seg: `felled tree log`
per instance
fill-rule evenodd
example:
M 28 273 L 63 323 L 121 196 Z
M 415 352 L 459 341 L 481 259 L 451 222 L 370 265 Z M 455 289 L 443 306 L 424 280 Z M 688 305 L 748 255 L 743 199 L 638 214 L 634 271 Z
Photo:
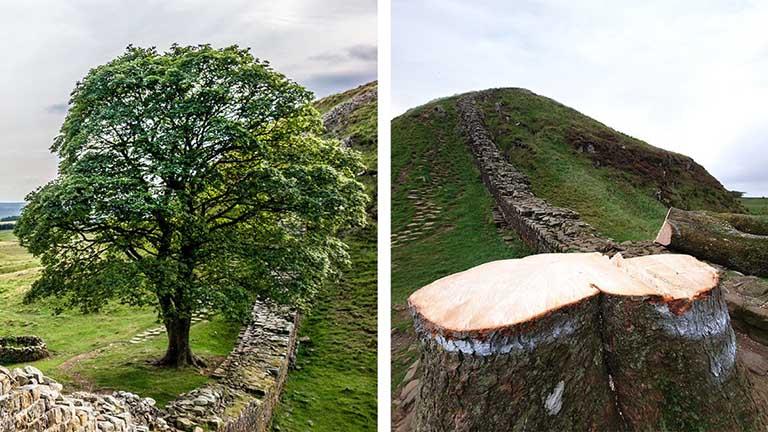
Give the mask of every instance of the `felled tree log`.
M 653 289 L 635 293 L 624 290 L 620 295 L 606 295 L 602 308 L 605 326 L 604 332 L 611 379 L 621 413 L 633 430 L 652 431 L 664 430 L 677 431 L 765 430 L 765 420 L 752 395 L 753 389 L 742 366 L 736 359 L 736 338 L 730 323 L 728 310 L 718 283 L 718 274 L 713 268 L 688 255 L 655 255 L 622 260 L 620 255 L 613 259 L 617 267 Z
M 697 419 L 699 425 L 717 424 L 723 430 L 747 430 L 765 426 L 759 407 L 748 395 L 751 387 L 736 363 L 732 332 L 725 311 L 725 321 L 714 324 L 701 323 L 701 337 L 686 339 L 664 332 L 685 320 L 694 322 L 715 316 L 721 318 L 725 306 L 717 288 L 717 273 L 710 267 L 691 258 L 667 255 L 610 261 L 600 254 L 541 254 L 520 259 L 493 262 L 439 280 L 414 293 L 408 300 L 422 346 L 422 378 L 416 416 L 416 431 L 631 430 L 661 430 L 668 426 L 666 414 L 686 410 L 685 419 Z M 684 318 L 671 318 L 657 311 L 665 309 Z M 641 413 L 663 413 L 644 419 Z M 642 372 L 655 378 L 638 379 Z M 721 363 L 706 361 L 710 354 Z M 723 411 L 727 415 L 714 420 Z
M 752 275 L 768 276 L 768 236 L 744 232 L 734 228 L 731 222 L 751 231 L 760 230 L 763 223 L 761 218 L 747 216 L 735 218 L 731 215 L 722 215 L 715 217 L 704 212 L 685 211 L 671 207 L 655 241 L 673 250 L 681 252 Z
M 723 220 L 728 223 L 736 229 L 744 233 L 766 236 L 768 236 L 768 216 L 762 216 L 734 213 L 723 213 L 707 212 L 705 213 L 717 219 Z

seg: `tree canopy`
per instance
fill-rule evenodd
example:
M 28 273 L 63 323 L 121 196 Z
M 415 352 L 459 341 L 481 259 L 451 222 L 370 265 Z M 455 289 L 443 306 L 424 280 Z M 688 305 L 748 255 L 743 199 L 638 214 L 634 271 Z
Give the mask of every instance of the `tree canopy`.
M 242 318 L 255 295 L 304 307 L 325 278 L 347 259 L 340 233 L 365 223 L 365 193 L 356 176 L 363 168 L 357 153 L 323 137 L 320 114 L 312 107 L 313 94 L 272 69 L 269 64 L 236 46 L 220 49 L 203 46 L 174 46 L 163 54 L 152 48 L 128 47 L 125 53 L 107 64 L 93 68 L 73 89 L 66 119 L 51 149 L 60 158 L 58 178 L 30 194 L 15 231 L 24 246 L 41 259 L 44 271 L 27 296 L 29 300 L 54 294 L 87 311 L 97 310 L 112 299 L 135 305 L 155 304 L 170 333 L 187 333 L 192 312 L 206 308 Z M 187 364 L 192 359 L 167 359 L 166 363 Z

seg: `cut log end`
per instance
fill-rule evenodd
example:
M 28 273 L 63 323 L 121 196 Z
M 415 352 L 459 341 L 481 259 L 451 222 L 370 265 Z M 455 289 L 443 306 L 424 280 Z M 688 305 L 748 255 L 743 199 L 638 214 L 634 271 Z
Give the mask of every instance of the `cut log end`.
M 672 236 L 672 227 L 667 220 L 665 220 L 655 239 L 655 243 L 659 244 L 663 246 L 669 246 L 671 242 Z
M 410 309 L 430 326 L 445 332 L 476 332 L 481 333 L 507 328 L 536 319 L 552 312 L 580 302 L 601 292 L 622 296 L 657 296 L 666 301 L 693 299 L 717 286 L 718 274 L 714 268 L 687 255 L 666 254 L 624 259 L 619 255 L 611 259 L 598 253 L 568 254 L 540 254 L 518 259 L 491 262 L 438 280 L 415 292 L 409 299 Z
M 635 280 L 642 283 L 641 291 L 633 292 L 629 290 L 630 286 L 624 287 L 619 291 L 602 290 L 608 293 L 618 295 L 657 296 L 667 301 L 682 300 L 691 300 L 709 291 L 717 286 L 719 282 L 719 274 L 717 270 L 689 255 L 676 254 L 649 255 L 627 259 L 623 259 L 620 253 L 610 260 L 615 266 Z

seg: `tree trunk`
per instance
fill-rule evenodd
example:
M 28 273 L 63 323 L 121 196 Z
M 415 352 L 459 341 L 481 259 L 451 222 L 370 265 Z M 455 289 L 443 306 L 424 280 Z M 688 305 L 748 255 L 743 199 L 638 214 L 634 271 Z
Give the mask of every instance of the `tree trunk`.
M 703 212 L 691 212 L 671 207 L 655 241 L 673 250 L 690 254 L 700 259 L 710 261 L 744 273 L 761 276 L 768 276 L 768 236 L 744 232 L 733 227 L 732 222 L 743 228 L 753 232 L 762 232 L 764 221 L 759 218 L 744 215 L 737 218 L 732 215 L 714 215 Z
M 163 313 L 164 321 L 168 337 L 168 347 L 165 355 L 157 364 L 178 368 L 188 366 L 205 367 L 204 361 L 192 354 L 190 342 L 191 317 L 192 313 L 187 291 L 194 283 L 194 276 L 196 247 L 185 241 L 181 248 L 181 262 L 183 270 L 178 276 L 181 282 L 174 285 L 167 290 L 171 294 L 159 297 L 159 302 Z
M 646 431 L 688 431 L 765 430 L 765 418 L 752 396 L 753 388 L 743 367 L 736 359 L 736 340 L 721 289 L 718 285 L 691 298 L 671 299 L 655 294 L 639 296 L 606 295 L 603 302 L 606 342 L 610 371 L 621 413 L 633 430 Z M 646 267 L 636 270 L 629 269 L 631 273 L 645 272 L 645 280 L 663 276 L 647 268 L 659 262 L 658 255 L 625 260 L 630 265 Z M 680 260 L 681 255 L 672 255 L 672 269 L 684 268 Z
M 168 337 L 168 345 L 165 356 L 157 363 L 160 365 L 178 368 L 188 366 L 204 367 L 204 362 L 192 354 L 190 343 L 190 334 L 191 320 L 188 318 L 176 318 L 174 319 L 168 319 L 165 324 Z
M 416 423 L 418 431 L 495 431 L 500 430 L 523 431 L 617 431 L 619 418 L 607 384 L 604 364 L 599 357 L 601 341 L 595 327 L 597 322 L 597 297 L 592 297 L 536 320 L 487 333 L 470 331 L 460 335 L 445 336 L 426 330 L 430 324 L 417 314 L 416 320 L 422 342 L 422 376 Z
M 735 357 L 735 342 L 715 269 L 684 255 L 663 255 L 611 261 L 599 254 L 545 254 L 486 264 L 435 282 L 414 293 L 408 300 L 421 343 L 422 376 L 415 423 L 417 431 L 523 431 L 546 430 L 613 431 L 688 430 L 757 430 L 767 424 L 751 394 L 751 386 Z

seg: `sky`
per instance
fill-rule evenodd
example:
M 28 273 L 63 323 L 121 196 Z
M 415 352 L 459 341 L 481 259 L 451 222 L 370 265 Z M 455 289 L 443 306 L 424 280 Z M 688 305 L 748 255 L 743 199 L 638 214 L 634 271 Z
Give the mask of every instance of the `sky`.
M 392 107 L 394 116 L 436 98 L 494 87 L 522 87 L 554 99 L 623 132 L 656 146 L 691 156 L 730 189 L 747 192 L 748 196 L 768 196 L 768 116 L 765 109 L 768 98 L 768 2 L 691 0 L 673 1 L 534 1 L 392 0 Z
M 251 48 L 254 56 L 270 61 L 274 68 L 313 91 L 319 97 L 345 90 L 376 79 L 377 61 L 377 13 L 376 0 L 117 0 L 0 0 L 0 179 L 0 202 L 21 201 L 26 194 L 56 177 L 57 160 L 48 150 L 65 117 L 69 95 L 75 84 L 93 67 L 107 62 L 122 53 L 129 44 L 165 50 L 174 42 L 184 45 L 207 43 L 219 48 L 234 44 Z

